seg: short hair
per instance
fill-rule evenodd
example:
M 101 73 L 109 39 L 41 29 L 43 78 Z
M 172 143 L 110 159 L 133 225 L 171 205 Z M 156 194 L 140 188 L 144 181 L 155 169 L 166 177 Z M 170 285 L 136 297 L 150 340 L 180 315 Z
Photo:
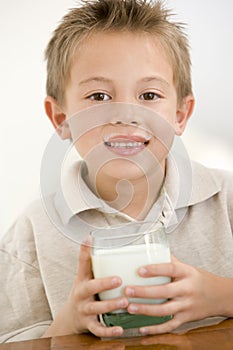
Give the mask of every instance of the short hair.
M 66 85 L 69 79 L 73 56 L 78 46 L 86 38 L 93 33 L 100 32 L 118 32 L 122 31 L 139 32 L 143 32 L 155 35 L 163 46 L 173 69 L 174 83 L 176 88 L 178 101 L 182 101 L 185 96 L 192 94 L 191 71 L 191 63 L 188 40 L 184 28 L 184 24 L 169 20 L 172 15 L 170 10 L 165 8 L 161 1 L 143 0 L 83 0 L 81 6 L 70 10 L 63 18 L 61 22 L 54 32 L 45 52 L 45 58 L 47 61 L 47 78 L 46 89 L 47 95 L 54 97 L 61 104 L 63 105 Z

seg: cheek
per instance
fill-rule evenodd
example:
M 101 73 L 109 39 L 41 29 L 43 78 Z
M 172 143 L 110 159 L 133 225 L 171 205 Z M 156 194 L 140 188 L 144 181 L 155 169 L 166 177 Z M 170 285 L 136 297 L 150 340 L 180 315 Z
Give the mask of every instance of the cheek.
M 166 144 L 163 143 L 165 142 L 161 142 L 161 141 L 157 139 L 150 143 L 150 151 L 152 152 L 154 159 L 155 164 L 157 164 L 161 166 L 163 168 L 165 160 L 166 159 L 168 154 L 171 147 L 171 143 L 173 142 L 170 142 L 170 145 Z
M 169 109 L 162 111 L 161 110 L 160 116 L 164 119 L 166 124 L 167 124 L 167 127 L 164 128 L 168 130 L 171 132 L 175 133 L 176 123 L 176 109 L 174 108 L 173 110 Z M 165 135 L 164 135 L 165 137 L 167 136 Z
M 157 113 L 169 123 L 169 125 L 174 127 L 176 119 L 177 105 L 177 99 L 175 93 L 172 95 L 163 102 L 165 103 L 161 103 L 158 107 L 158 110 L 156 110 Z
M 96 148 L 97 148 L 99 144 L 102 144 L 102 140 L 100 136 L 100 132 L 96 129 L 94 129 L 87 132 L 80 136 L 78 140 L 75 143 L 75 147 L 82 158 L 84 158 L 92 151 Z

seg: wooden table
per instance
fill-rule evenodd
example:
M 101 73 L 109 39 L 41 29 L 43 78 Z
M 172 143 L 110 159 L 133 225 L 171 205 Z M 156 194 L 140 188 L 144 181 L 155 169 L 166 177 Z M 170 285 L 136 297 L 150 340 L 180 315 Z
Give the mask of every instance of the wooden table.
M 229 319 L 216 326 L 205 327 L 193 330 L 183 335 L 167 334 L 161 335 L 109 340 L 101 340 L 92 335 L 87 334 L 47 338 L 27 341 L 2 344 L 0 346 L 0 350 L 73 350 L 71 349 L 80 350 L 140 350 L 221 350 L 233 350 L 233 319 Z

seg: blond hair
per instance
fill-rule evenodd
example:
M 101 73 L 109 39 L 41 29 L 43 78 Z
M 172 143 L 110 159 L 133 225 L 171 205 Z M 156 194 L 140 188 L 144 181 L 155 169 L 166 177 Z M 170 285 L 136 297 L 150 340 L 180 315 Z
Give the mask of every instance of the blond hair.
M 120 31 L 143 32 L 155 35 L 163 46 L 171 63 L 173 69 L 174 81 L 179 102 L 184 97 L 192 93 L 191 72 L 191 64 L 188 41 L 183 29 L 183 24 L 173 22 L 169 20 L 171 15 L 170 11 L 164 7 L 161 1 L 133 0 L 83 0 L 81 7 L 71 9 L 63 18 L 60 24 L 54 32 L 53 35 L 46 48 L 45 57 L 47 61 L 47 83 L 46 85 L 47 95 L 54 97 L 61 105 L 64 101 L 65 88 L 70 76 L 70 72 L 72 64 L 72 59 L 79 44 L 89 35 L 94 32 L 109 31 Z

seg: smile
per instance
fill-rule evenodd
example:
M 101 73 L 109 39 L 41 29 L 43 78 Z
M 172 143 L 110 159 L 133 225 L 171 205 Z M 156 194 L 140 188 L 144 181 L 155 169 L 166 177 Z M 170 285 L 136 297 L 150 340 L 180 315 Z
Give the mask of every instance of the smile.
M 105 146 L 106 145 L 109 147 L 117 148 L 115 147 L 122 148 L 130 148 L 141 147 L 148 144 L 150 142 L 148 141 L 144 142 L 105 142 Z
M 151 137 L 152 136 L 132 135 L 122 135 L 112 134 L 104 137 L 104 145 L 113 152 L 120 155 L 125 156 L 132 155 L 136 154 L 141 151 L 149 144 Z

